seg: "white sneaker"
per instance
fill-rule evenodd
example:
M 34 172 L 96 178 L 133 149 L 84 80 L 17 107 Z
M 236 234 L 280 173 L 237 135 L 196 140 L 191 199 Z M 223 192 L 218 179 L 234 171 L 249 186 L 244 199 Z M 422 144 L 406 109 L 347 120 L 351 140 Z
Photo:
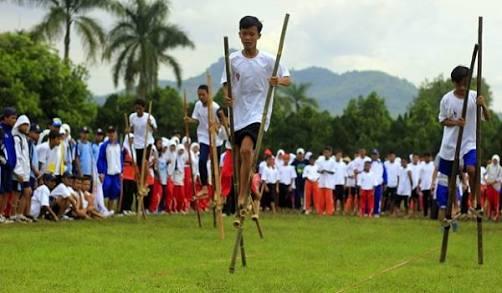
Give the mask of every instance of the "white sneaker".
M 68 215 L 63 215 L 61 219 L 61 220 L 68 221 L 73 221 L 74 219 L 70 217 L 66 216 Z
M 26 222 L 30 223 L 32 222 L 31 219 L 30 219 L 23 215 L 19 215 L 17 216 L 18 220 L 19 220 L 23 222 Z
M 107 212 L 106 212 L 103 214 L 105 218 L 112 217 L 114 215 L 114 211 L 109 211 Z

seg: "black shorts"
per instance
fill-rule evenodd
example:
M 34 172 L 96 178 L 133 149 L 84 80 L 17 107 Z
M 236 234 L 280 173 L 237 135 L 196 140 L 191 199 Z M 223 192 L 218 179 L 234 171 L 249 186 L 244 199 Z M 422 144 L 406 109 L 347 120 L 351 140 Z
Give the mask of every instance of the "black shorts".
M 252 139 L 254 146 L 253 148 L 257 147 L 256 146 L 258 135 L 260 128 L 261 123 L 253 123 L 235 132 L 235 143 L 237 146 L 241 146 L 242 142 L 246 136 L 250 137 Z
M 12 179 L 13 175 L 13 170 L 12 170 L 5 166 L 2 166 L 0 171 L 1 175 L 0 182 L 0 195 L 4 195 L 7 196 L 7 194 L 13 191 Z
M 417 199 L 419 198 L 418 189 L 419 188 L 415 188 L 414 190 L 413 188 L 411 195 L 411 199 Z
M 335 191 L 334 189 L 336 201 L 337 200 L 343 201 L 343 200 L 345 196 L 345 189 L 344 185 L 335 185 Z
M 405 202 L 404 203 L 405 208 L 408 208 L 408 196 L 404 195 L 405 196 L 400 195 L 396 195 L 395 198 L 394 203 L 395 201 L 395 207 L 400 208 L 401 204 L 401 202 Z

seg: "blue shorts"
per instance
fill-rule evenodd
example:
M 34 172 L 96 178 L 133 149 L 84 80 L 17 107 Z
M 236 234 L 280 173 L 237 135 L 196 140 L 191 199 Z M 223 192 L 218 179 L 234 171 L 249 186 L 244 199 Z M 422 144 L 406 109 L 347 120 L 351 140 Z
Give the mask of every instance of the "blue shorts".
M 120 174 L 116 174 L 118 175 L 105 175 L 104 180 L 102 185 L 103 195 L 106 198 L 112 200 L 118 199 L 120 195 L 121 189 L 121 183 Z
M 475 149 L 471 150 L 463 156 L 463 163 L 464 169 L 469 166 L 474 167 L 476 166 L 477 155 L 477 151 Z M 445 175 L 450 176 L 452 171 L 453 165 L 453 161 L 446 160 L 442 158 L 440 158 L 438 171 Z
M 13 170 L 5 166 L 2 166 L 0 171 L 1 175 L 0 182 L 0 195 L 5 195 L 5 196 L 9 193 L 13 191 L 12 179 L 13 177 Z
M 439 208 L 446 208 L 448 203 L 449 190 L 448 186 L 438 185 L 437 184 L 436 195 L 436 201 Z M 461 196 L 457 187 L 455 191 L 456 195 L 456 201 L 460 200 Z

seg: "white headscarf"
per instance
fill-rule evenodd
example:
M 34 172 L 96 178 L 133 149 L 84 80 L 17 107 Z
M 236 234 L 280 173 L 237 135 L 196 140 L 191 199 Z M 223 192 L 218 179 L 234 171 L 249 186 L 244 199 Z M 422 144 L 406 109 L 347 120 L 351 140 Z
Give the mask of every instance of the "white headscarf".
M 136 158 L 136 151 L 135 153 L 134 143 L 132 146 L 129 144 L 129 140 L 128 138 L 134 139 L 134 134 L 130 133 L 129 135 L 125 135 L 125 137 L 123 143 L 123 148 L 127 150 L 132 157 L 135 163 L 137 161 Z

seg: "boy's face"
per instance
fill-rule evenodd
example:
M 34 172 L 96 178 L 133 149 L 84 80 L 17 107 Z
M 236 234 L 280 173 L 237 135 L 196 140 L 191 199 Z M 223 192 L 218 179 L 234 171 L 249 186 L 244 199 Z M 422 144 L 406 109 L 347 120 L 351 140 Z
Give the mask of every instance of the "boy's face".
M 141 105 L 135 105 L 135 110 L 137 114 L 137 115 L 141 117 L 143 115 L 144 111 L 144 107 Z
M 95 139 L 97 143 L 98 141 L 98 143 L 103 141 L 104 137 L 104 135 L 102 134 L 96 134 Z
M 424 160 L 427 164 L 428 163 L 431 161 L 431 156 L 427 155 L 425 157 L 424 155 Z
M 23 124 L 18 127 L 19 131 L 20 132 L 24 134 L 28 134 L 29 128 L 29 124 L 25 124 L 27 123 Z
M 392 153 L 388 156 L 390 162 L 394 162 L 396 157 L 396 155 Z
M 460 95 L 464 97 L 467 91 L 467 77 L 463 77 L 465 78 L 460 81 L 461 82 L 453 82 L 455 88 L 455 92 Z
M 406 167 L 408 163 L 409 162 L 405 159 L 401 159 L 401 165 L 402 167 Z
M 76 190 L 81 190 L 82 183 L 81 180 L 79 180 L 75 179 L 73 183 L 73 188 Z
M 323 150 L 323 154 L 326 159 L 329 159 L 331 156 L 331 151 L 329 150 L 325 150 L 327 149 Z
M 82 181 L 82 190 L 85 191 L 89 191 L 91 186 L 91 181 L 89 180 L 86 180 Z
M 88 139 L 89 134 L 86 132 L 81 132 L 80 135 L 80 139 L 83 141 L 89 140 Z
M 342 153 L 341 152 L 337 152 L 335 155 L 335 156 L 337 160 L 341 160 L 342 156 Z
M 209 97 L 208 92 L 204 89 L 199 89 L 197 92 L 199 100 L 205 105 L 207 104 Z
M 9 126 L 12 127 L 14 126 L 17 119 L 17 115 L 9 115 L 11 116 L 4 117 L 3 120 L 4 123 Z
M 46 184 L 48 188 L 52 190 L 56 185 L 56 181 L 54 180 L 49 180 L 51 181 L 47 182 L 47 184 Z
M 364 164 L 364 170 L 367 172 L 369 172 L 371 168 L 371 163 L 367 162 Z
M 240 29 L 239 36 L 242 44 L 245 50 L 256 49 L 257 41 L 260 39 L 261 35 L 258 31 L 257 26 L 252 26 L 254 27 Z
M 304 159 L 304 154 L 300 152 L 296 154 L 298 155 L 296 156 L 299 161 L 300 159 L 300 161 Z
M 52 148 L 56 146 L 59 146 L 60 144 L 61 139 L 59 136 L 55 138 L 51 140 L 50 139 L 50 143 L 52 147 Z
M 413 159 L 413 164 L 418 164 L 419 160 L 419 156 L 418 155 L 414 155 L 412 159 Z
M 67 186 L 73 186 L 73 180 L 71 178 L 67 177 L 63 177 L 63 180 L 62 178 L 63 183 Z
M 107 135 L 109 140 L 111 141 L 115 141 L 117 136 L 117 135 L 115 131 L 111 132 L 108 132 Z
M 36 142 L 37 141 L 39 140 L 40 134 L 38 132 L 34 131 L 30 131 L 29 134 L 30 139 L 31 139 Z
M 171 145 L 170 147 L 170 151 L 173 152 L 177 151 L 176 150 L 176 146 L 175 145 Z
M 272 157 L 268 157 L 266 161 L 268 166 L 272 166 L 273 164 L 273 158 Z

